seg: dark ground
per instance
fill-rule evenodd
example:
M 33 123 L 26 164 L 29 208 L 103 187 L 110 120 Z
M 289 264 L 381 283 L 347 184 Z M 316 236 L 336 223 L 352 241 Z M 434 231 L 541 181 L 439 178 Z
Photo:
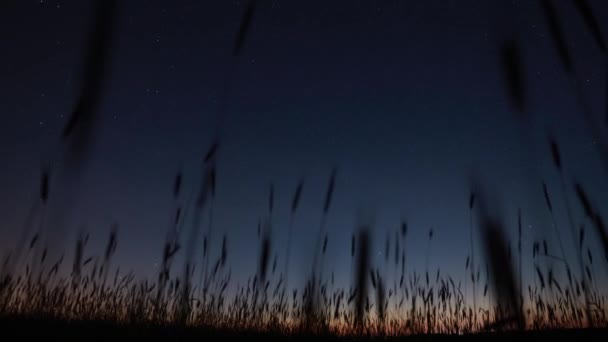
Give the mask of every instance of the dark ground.
M 136 324 L 128 325 L 118 325 L 114 323 L 98 321 L 64 321 L 40 318 L 24 317 L 0 318 L 0 329 L 2 336 L 16 338 L 53 338 L 85 340 L 118 340 L 135 338 L 140 339 L 167 340 L 222 340 L 226 341 L 239 340 L 253 340 L 270 341 L 287 340 L 302 341 L 306 340 L 327 341 L 347 341 L 353 338 L 326 336 L 305 336 L 301 335 L 289 337 L 272 334 L 267 334 L 213 329 L 149 326 Z M 608 341 L 608 329 L 571 329 L 567 330 L 535 331 L 525 332 L 494 333 L 458 336 L 442 335 L 425 335 L 394 338 L 386 338 L 386 340 L 429 341 L 483 341 L 487 340 L 496 341 L 513 341 L 519 339 L 530 338 L 534 341 L 556 341 L 564 338 L 568 341 Z M 380 340 L 385 338 L 358 338 L 355 340 Z

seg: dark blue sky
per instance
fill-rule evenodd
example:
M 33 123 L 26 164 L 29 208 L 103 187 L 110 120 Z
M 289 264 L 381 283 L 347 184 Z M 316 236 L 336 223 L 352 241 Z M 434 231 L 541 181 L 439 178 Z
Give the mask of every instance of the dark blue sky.
M 501 200 L 505 222 L 514 234 L 517 208 L 522 207 L 525 226 L 525 251 L 541 231 L 550 231 L 551 220 L 544 204 L 541 181 L 545 180 L 555 197 L 558 227 L 568 237 L 559 179 L 551 163 L 546 134 L 553 132 L 561 146 L 569 189 L 574 178 L 583 182 L 595 203 L 608 203 L 608 179 L 599 157 L 596 139 L 606 139 L 606 126 L 602 124 L 606 98 L 606 61 L 571 2 L 555 2 L 575 64 L 576 77 L 603 135 L 594 139 L 589 133 L 569 79 L 564 72 L 538 1 L 260 1 L 240 57 L 230 54 L 243 12 L 242 1 L 120 1 L 100 111 L 99 131 L 87 163 L 72 192 L 65 192 L 53 178 L 50 198 L 72 197 L 71 208 L 59 238 L 70 252 L 79 226 L 85 225 L 98 249 L 105 243 L 112 221 L 120 223 L 118 263 L 143 275 L 154 275 L 173 206 L 171 191 L 176 170 L 183 168 L 185 194 L 198 187 L 202 174 L 202 158 L 220 128 L 217 197 L 214 205 L 215 251 L 219 251 L 220 231 L 228 235 L 229 261 L 238 276 L 255 273 L 259 244 L 255 234 L 258 220 L 266 215 L 269 183 L 275 183 L 274 243 L 283 251 L 291 199 L 299 178 L 305 178 L 301 207 L 296 215 L 292 264 L 297 269 L 308 267 L 321 215 L 324 194 L 331 168 L 338 167 L 335 196 L 327 223 L 331 266 L 344 280 L 350 268 L 349 240 L 361 209 L 373 212 L 375 253 L 380 262 L 387 231 L 394 233 L 403 217 L 409 222 L 408 267 L 424 269 L 428 229 L 435 229 L 430 263 L 461 277 L 468 248 L 468 199 L 472 174 L 479 174 Z M 85 43 L 92 18 L 89 1 L 10 0 L 2 5 L 0 27 L 2 50 L 0 57 L 0 155 L 3 161 L 0 180 L 0 247 L 5 251 L 14 244 L 32 203 L 37 200 L 41 165 L 57 160 L 65 148 L 59 137 L 78 96 Z M 528 121 L 518 120 L 506 94 L 499 51 L 503 40 L 516 36 L 520 44 L 525 73 Z M 605 34 L 608 17 L 606 3 L 589 1 Z M 572 201 L 577 222 L 582 222 L 581 206 Z M 226 109 L 218 122 L 221 102 L 226 99 Z M 46 224 L 51 236 L 59 228 Z M 227 79 L 231 91 L 224 97 Z M 291 272 L 297 280 L 305 275 Z

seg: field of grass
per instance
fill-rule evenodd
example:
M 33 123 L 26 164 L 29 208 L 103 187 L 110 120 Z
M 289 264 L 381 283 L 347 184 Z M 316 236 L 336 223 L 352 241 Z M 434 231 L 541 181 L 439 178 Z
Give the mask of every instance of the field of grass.
M 266 339 L 303 339 L 312 337 L 334 340 L 358 337 L 433 339 L 479 338 L 510 339 L 522 337 L 605 339 L 608 324 L 604 275 L 608 259 L 608 233 L 601 214 L 603 203 L 594 203 L 585 190 L 593 185 L 569 177 L 556 138 L 548 137 L 547 149 L 553 163 L 555 176 L 560 180 L 562 197 L 555 198 L 546 183 L 538 184 L 554 226 L 553 239 L 537 238 L 528 250 L 523 249 L 521 212 L 517 218 L 517 242 L 506 238 L 507 220 L 496 215 L 492 191 L 479 184 L 472 184 L 467 202 L 470 218 L 468 256 L 463 262 L 465 282 L 445 270 L 428 268 L 419 273 L 408 270 L 405 254 L 408 232 L 407 222 L 397 222 L 385 244 L 384 265 L 372 263 L 370 247 L 375 228 L 366 223 L 359 224 L 352 235 L 342 237 L 350 242 L 352 283 L 346 288 L 335 287 L 333 277 L 324 276 L 328 243 L 327 217 L 332 215 L 332 203 L 339 173 L 335 168 L 329 174 L 324 198 L 319 202 L 320 224 L 315 232 L 316 243 L 307 282 L 295 285 L 289 281 L 293 223 L 306 185 L 302 179 L 294 188 L 290 203 L 290 224 L 286 227 L 275 227 L 271 219 L 275 206 L 274 189 L 271 184 L 267 200 L 268 210 L 257 229 L 259 260 L 245 283 L 234 283 L 227 260 L 227 240 L 233 238 L 224 234 L 219 255 L 209 253 L 208 242 L 213 226 L 206 224 L 215 200 L 217 161 L 221 140 L 219 136 L 204 155 L 200 187 L 190 200 L 183 201 L 182 176 L 178 171 L 173 183 L 174 206 L 170 214 L 174 219 L 167 232 L 160 269 L 155 280 L 143 280 L 133 271 L 124 271 L 112 261 L 119 240 L 118 227 L 113 227 L 102 256 L 88 253 L 89 235 L 83 232 L 75 242 L 74 249 L 52 260 L 38 232 L 23 231 L 21 242 L 7 253 L 0 266 L 0 330 L 24 336 L 114 337 L 118 336 L 168 338 L 244 337 Z M 65 142 L 65 160 L 77 170 L 87 152 L 87 135 L 93 134 L 96 108 L 101 97 L 99 85 L 104 75 L 104 54 L 108 49 L 113 1 L 102 1 L 86 58 L 82 93 L 62 136 Z M 508 93 L 516 109 L 525 107 L 520 61 L 516 41 L 504 43 L 503 65 Z M 566 71 L 573 76 L 559 24 L 550 2 L 544 1 L 545 12 Z M 43 212 L 51 199 L 52 170 L 46 169 L 41 172 L 39 201 L 34 208 Z M 254 13 L 254 1 L 245 10 L 233 51 L 235 57 L 239 55 Z M 557 200 L 565 204 L 568 220 L 564 225 L 569 234 L 563 237 L 556 227 L 554 205 Z M 288 242 L 277 251 L 274 231 L 287 232 Z M 533 267 L 533 281 L 525 284 L 522 264 Z M 598 143 L 598 153 L 608 161 L 608 149 Z M 583 8 L 584 17 L 592 30 L 596 25 Z M 435 233 L 430 229 L 426 243 L 430 248 Z M 568 258 L 564 244 L 577 252 Z M 195 262 L 197 251 L 202 252 L 203 262 Z M 580 217 L 574 217 L 575 207 L 585 213 Z M 174 266 L 177 254 L 185 263 Z M 284 269 L 277 269 L 277 254 Z M 228 287 L 237 289 L 228 295 Z M 195 269 L 202 273 L 199 281 Z
M 239 339 L 271 341 L 289 340 L 293 341 L 314 339 L 325 341 L 375 340 L 366 336 L 361 337 L 324 335 L 320 336 L 303 334 L 287 335 L 272 333 L 260 333 L 248 331 L 242 331 L 200 328 L 189 328 L 170 326 L 157 326 L 135 324 L 131 325 L 120 325 L 115 323 L 98 321 L 73 321 L 51 320 L 27 317 L 0 319 L 0 328 L 8 336 L 16 335 L 21 337 L 72 338 L 92 340 L 103 340 L 113 338 L 149 338 L 159 340 L 169 339 L 176 340 L 215 339 Z M 383 337 L 382 340 L 433 341 L 484 341 L 490 339 L 494 341 L 511 341 L 518 338 L 547 339 L 553 339 L 564 338 L 568 340 L 579 339 L 587 341 L 604 341 L 608 336 L 608 331 L 604 329 L 564 329 L 536 331 L 496 333 L 482 333 L 467 335 L 447 335 L 443 334 L 427 335 L 416 335 L 404 337 Z
M 323 278 L 323 263 L 328 246 L 325 223 L 320 224 L 312 271 L 306 283 L 286 286 L 287 272 L 277 269 L 277 260 L 271 261 L 273 236 L 268 227 L 260 225 L 258 229 L 259 258 L 257 271 L 253 272 L 246 283 L 236 283 L 236 291 L 229 296 L 226 291 L 232 280 L 227 261 L 227 236 L 223 238 L 219 255 L 210 255 L 204 242 L 201 279 L 195 282 L 194 271 L 197 266 L 192 257 L 185 257 L 184 274 L 174 275 L 171 270 L 175 256 L 179 253 L 190 254 L 192 246 L 180 246 L 180 226 L 190 217 L 192 224 L 190 241 L 196 238 L 206 200 L 213 201 L 213 156 L 217 148 L 214 144 L 207 155 L 205 178 L 199 198 L 204 200 L 192 204 L 191 217 L 177 214 L 174 226 L 170 227 L 162 254 L 162 266 L 156 280 L 139 280 L 134 272 L 121 272 L 119 265 L 111 266 L 119 237 L 117 227 L 111 231 L 103 255 L 85 257 L 90 236 L 82 234 L 75 243 L 73 260 L 48 260 L 46 247 L 39 248 L 39 238 L 36 233 L 23 248 L 14 252 L 26 263 L 15 263 L 10 254 L 4 261 L 0 286 L 0 313 L 4 318 L 61 326 L 71 321 L 80 326 L 92 327 L 96 325 L 121 327 L 166 326 L 188 334 L 190 329 L 201 328 L 211 331 L 225 331 L 284 335 L 361 336 L 390 336 L 439 334 L 458 335 L 474 333 L 505 332 L 607 327 L 605 289 L 596 280 L 597 269 L 584 227 L 578 231 L 576 242 L 581 268 L 570 266 L 570 260 L 549 254 L 557 248 L 544 240 L 534 242 L 530 251 L 521 250 L 521 217 L 517 218 L 519 237 L 515 254 L 511 252 L 501 221 L 487 213 L 488 203 L 481 188 L 470 194 L 469 209 L 479 215 L 479 226 L 471 224 L 470 230 L 480 230 L 485 258 L 476 264 L 469 255 L 464 263 L 465 273 L 470 282 L 465 284 L 439 269 L 419 273 L 406 271 L 405 247 L 408 236 L 408 226 L 404 221 L 394 232 L 395 240 L 387 238 L 384 265 L 373 265 L 369 256 L 373 228 L 362 223 L 350 238 L 353 280 L 349 288 L 335 288 L 333 278 Z M 326 194 L 320 209 L 323 218 L 330 214 L 337 173 L 334 169 L 329 177 Z M 581 186 L 577 186 L 579 201 L 595 219 L 597 231 L 604 227 Z M 523 285 L 522 263 L 533 263 L 535 275 L 533 283 Z M 297 212 L 303 183 L 295 188 L 291 207 L 292 215 Z M 467 300 L 466 292 L 478 290 L 483 303 Z M 48 191 L 44 174 L 41 183 L 41 201 L 47 201 Z M 174 197 L 181 196 L 181 174 L 175 177 Z M 274 191 L 271 186 L 268 199 L 270 214 L 274 206 Z M 549 194 L 545 186 L 547 208 L 552 211 Z M 427 244 L 431 244 L 435 232 L 429 230 Z M 566 273 L 567 277 L 555 277 L 556 272 Z M 206 243 L 211 226 L 202 237 Z M 283 257 L 288 260 L 289 244 Z M 555 264 L 545 262 L 554 259 L 561 261 Z M 556 166 L 560 159 L 556 148 Z

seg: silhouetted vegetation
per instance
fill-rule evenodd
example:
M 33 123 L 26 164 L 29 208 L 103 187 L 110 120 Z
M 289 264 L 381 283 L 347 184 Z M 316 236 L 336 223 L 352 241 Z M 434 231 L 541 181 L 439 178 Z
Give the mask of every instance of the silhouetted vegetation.
M 320 218 L 308 279 L 304 284 L 291 284 L 289 278 L 292 236 L 302 195 L 308 185 L 303 178 L 299 180 L 288 203 L 289 222 L 286 228 L 275 224 L 272 213 L 277 210 L 274 183 L 268 187 L 268 213 L 262 213 L 257 229 L 259 251 L 257 267 L 244 283 L 234 282 L 228 256 L 232 237 L 220 230 L 221 248 L 218 255 L 211 252 L 209 244 L 216 229 L 212 220 L 221 142 L 216 139 L 201 156 L 202 168 L 199 193 L 184 201 L 184 175 L 180 169 L 173 180 L 171 218 L 161 255 L 160 267 L 156 280 L 139 279 L 133 271 L 124 271 L 112 261 L 119 244 L 119 224 L 112 225 L 106 246 L 101 256 L 88 251 L 89 235 L 82 229 L 75 242 L 73 256 L 50 259 L 37 231 L 24 230 L 19 243 L 3 261 L 0 270 L 0 316 L 3 321 L 26 325 L 32 320 L 48 330 L 67 329 L 66 322 L 79 321 L 68 329 L 84 329 L 92 322 L 110 330 L 149 329 L 149 334 L 173 329 L 189 336 L 211 331 L 220 335 L 261 336 L 307 336 L 315 334 L 331 337 L 358 335 L 395 336 L 414 334 L 453 334 L 502 332 L 509 337 L 526 330 L 534 331 L 573 328 L 607 328 L 608 324 L 604 285 L 596 274 L 608 270 L 608 232 L 596 202 L 586 193 L 584 181 L 566 179 L 568 161 L 562 158 L 557 140 L 551 135 L 546 153 L 552 160 L 559 177 L 571 238 L 563 240 L 557 227 L 555 191 L 544 180 L 537 190 L 550 216 L 557 247 L 547 236 L 538 236 L 527 251 L 522 244 L 522 208 L 512 228 L 517 230 L 517 253 L 513 253 L 507 232 L 512 226 L 506 218 L 500 216 L 494 198 L 499 196 L 476 184 L 469 194 L 463 194 L 463 208 L 470 215 L 469 247 L 464 264 L 464 284 L 450 272 L 430 266 L 435 228 L 409 227 L 404 218 L 387 234 L 384 246 L 384 265 L 375 264 L 371 257 L 371 240 L 377 239 L 372 222 L 359 222 L 350 238 L 351 282 L 348 288 L 334 287 L 333 269 L 326 275 L 326 254 L 337 246 L 329 234 L 328 218 L 332 215 L 332 203 L 340 189 L 340 176 L 335 166 L 330 172 L 324 197 L 318 199 Z M 84 156 L 101 96 L 116 2 L 99 0 L 98 13 L 86 52 L 82 89 L 73 112 L 62 133 L 66 140 L 78 134 L 81 139 L 68 146 Z M 508 40 L 502 44 L 500 65 L 505 78 L 507 96 L 518 111 L 523 111 L 527 104 L 525 71 L 518 41 Z M 552 1 L 543 0 L 542 5 L 559 59 L 569 76 L 575 73 L 571 52 Z M 407 234 L 412 229 L 428 229 L 426 249 L 424 274 L 407 266 Z M 256 1 L 248 1 L 232 50 L 233 57 L 241 55 L 254 17 Z M 606 53 L 599 25 L 586 1 L 575 1 L 578 10 L 600 49 Z M 53 200 L 51 193 L 52 169 L 48 166 L 41 171 L 39 200 L 42 206 Z M 182 252 L 184 261 L 182 274 L 176 275 L 173 261 Z M 585 217 L 576 217 L 571 208 L 571 196 L 575 197 Z M 275 232 L 287 231 L 287 241 L 284 247 L 277 241 Z M 574 261 L 568 258 L 564 241 L 576 251 Z M 200 246 L 203 260 L 194 260 Z M 484 251 L 485 258 L 476 257 L 476 249 Z M 530 265 L 531 274 L 526 275 L 522 265 Z M 606 155 L 601 145 L 597 153 Z M 201 272 L 197 282 L 195 271 Z

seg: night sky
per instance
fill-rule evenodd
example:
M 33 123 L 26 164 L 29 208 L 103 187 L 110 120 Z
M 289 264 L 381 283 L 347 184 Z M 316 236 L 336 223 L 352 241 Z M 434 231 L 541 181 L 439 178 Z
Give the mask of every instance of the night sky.
M 331 168 L 337 167 L 335 194 L 327 221 L 329 243 L 326 270 L 334 270 L 340 282 L 350 277 L 350 238 L 362 211 L 373 218 L 374 255 L 378 266 L 382 264 L 386 236 L 395 232 L 403 218 L 409 224 L 407 255 L 409 269 L 424 270 L 429 228 L 435 230 L 430 250 L 430 266 L 462 278 L 469 241 L 469 194 L 473 177 L 480 177 L 499 201 L 510 236 L 516 234 L 517 208 L 522 207 L 525 251 L 529 254 L 532 242 L 541 232 L 551 232 L 551 218 L 543 199 L 542 180 L 553 194 L 557 226 L 572 253 L 559 177 L 553 166 L 547 136 L 553 134 L 561 147 L 568 191 L 572 192 L 574 180 L 581 181 L 602 215 L 607 217 L 608 178 L 597 148 L 599 138 L 606 140 L 606 60 L 571 1 L 555 1 L 574 63 L 577 82 L 603 136 L 591 136 L 572 85 L 559 59 L 539 1 L 259 1 L 240 56 L 231 54 L 244 9 L 244 1 L 119 1 L 99 113 L 98 131 L 86 163 L 68 191 L 52 177 L 45 240 L 71 255 L 78 228 L 90 232 L 92 244 L 85 254 L 101 253 L 113 222 L 120 224 L 116 264 L 143 277 L 155 276 L 173 209 L 172 188 L 176 171 L 183 170 L 184 190 L 180 203 L 184 204 L 191 192 L 197 193 L 202 176 L 202 157 L 218 135 L 217 193 L 214 204 L 212 253 L 218 254 L 222 234 L 228 236 L 228 258 L 235 278 L 242 280 L 256 272 L 259 244 L 255 225 L 267 216 L 269 184 L 274 183 L 273 252 L 283 253 L 292 197 L 299 180 L 305 178 L 301 205 L 295 216 L 292 282 L 300 284 L 310 263 Z M 0 4 L 0 154 L 2 162 L 0 182 L 0 247 L 4 255 L 16 242 L 33 203 L 37 202 L 41 168 L 49 162 L 58 171 L 65 146 L 60 137 L 80 91 L 85 45 L 93 17 L 90 1 L 10 0 Z M 500 54 L 502 43 L 511 37 L 519 41 L 525 75 L 525 109 L 519 115 L 507 96 Z M 608 35 L 608 2 L 589 1 L 604 33 Z M 52 227 L 57 209 L 70 207 L 61 227 Z M 580 204 L 570 201 L 577 222 L 584 222 Z

